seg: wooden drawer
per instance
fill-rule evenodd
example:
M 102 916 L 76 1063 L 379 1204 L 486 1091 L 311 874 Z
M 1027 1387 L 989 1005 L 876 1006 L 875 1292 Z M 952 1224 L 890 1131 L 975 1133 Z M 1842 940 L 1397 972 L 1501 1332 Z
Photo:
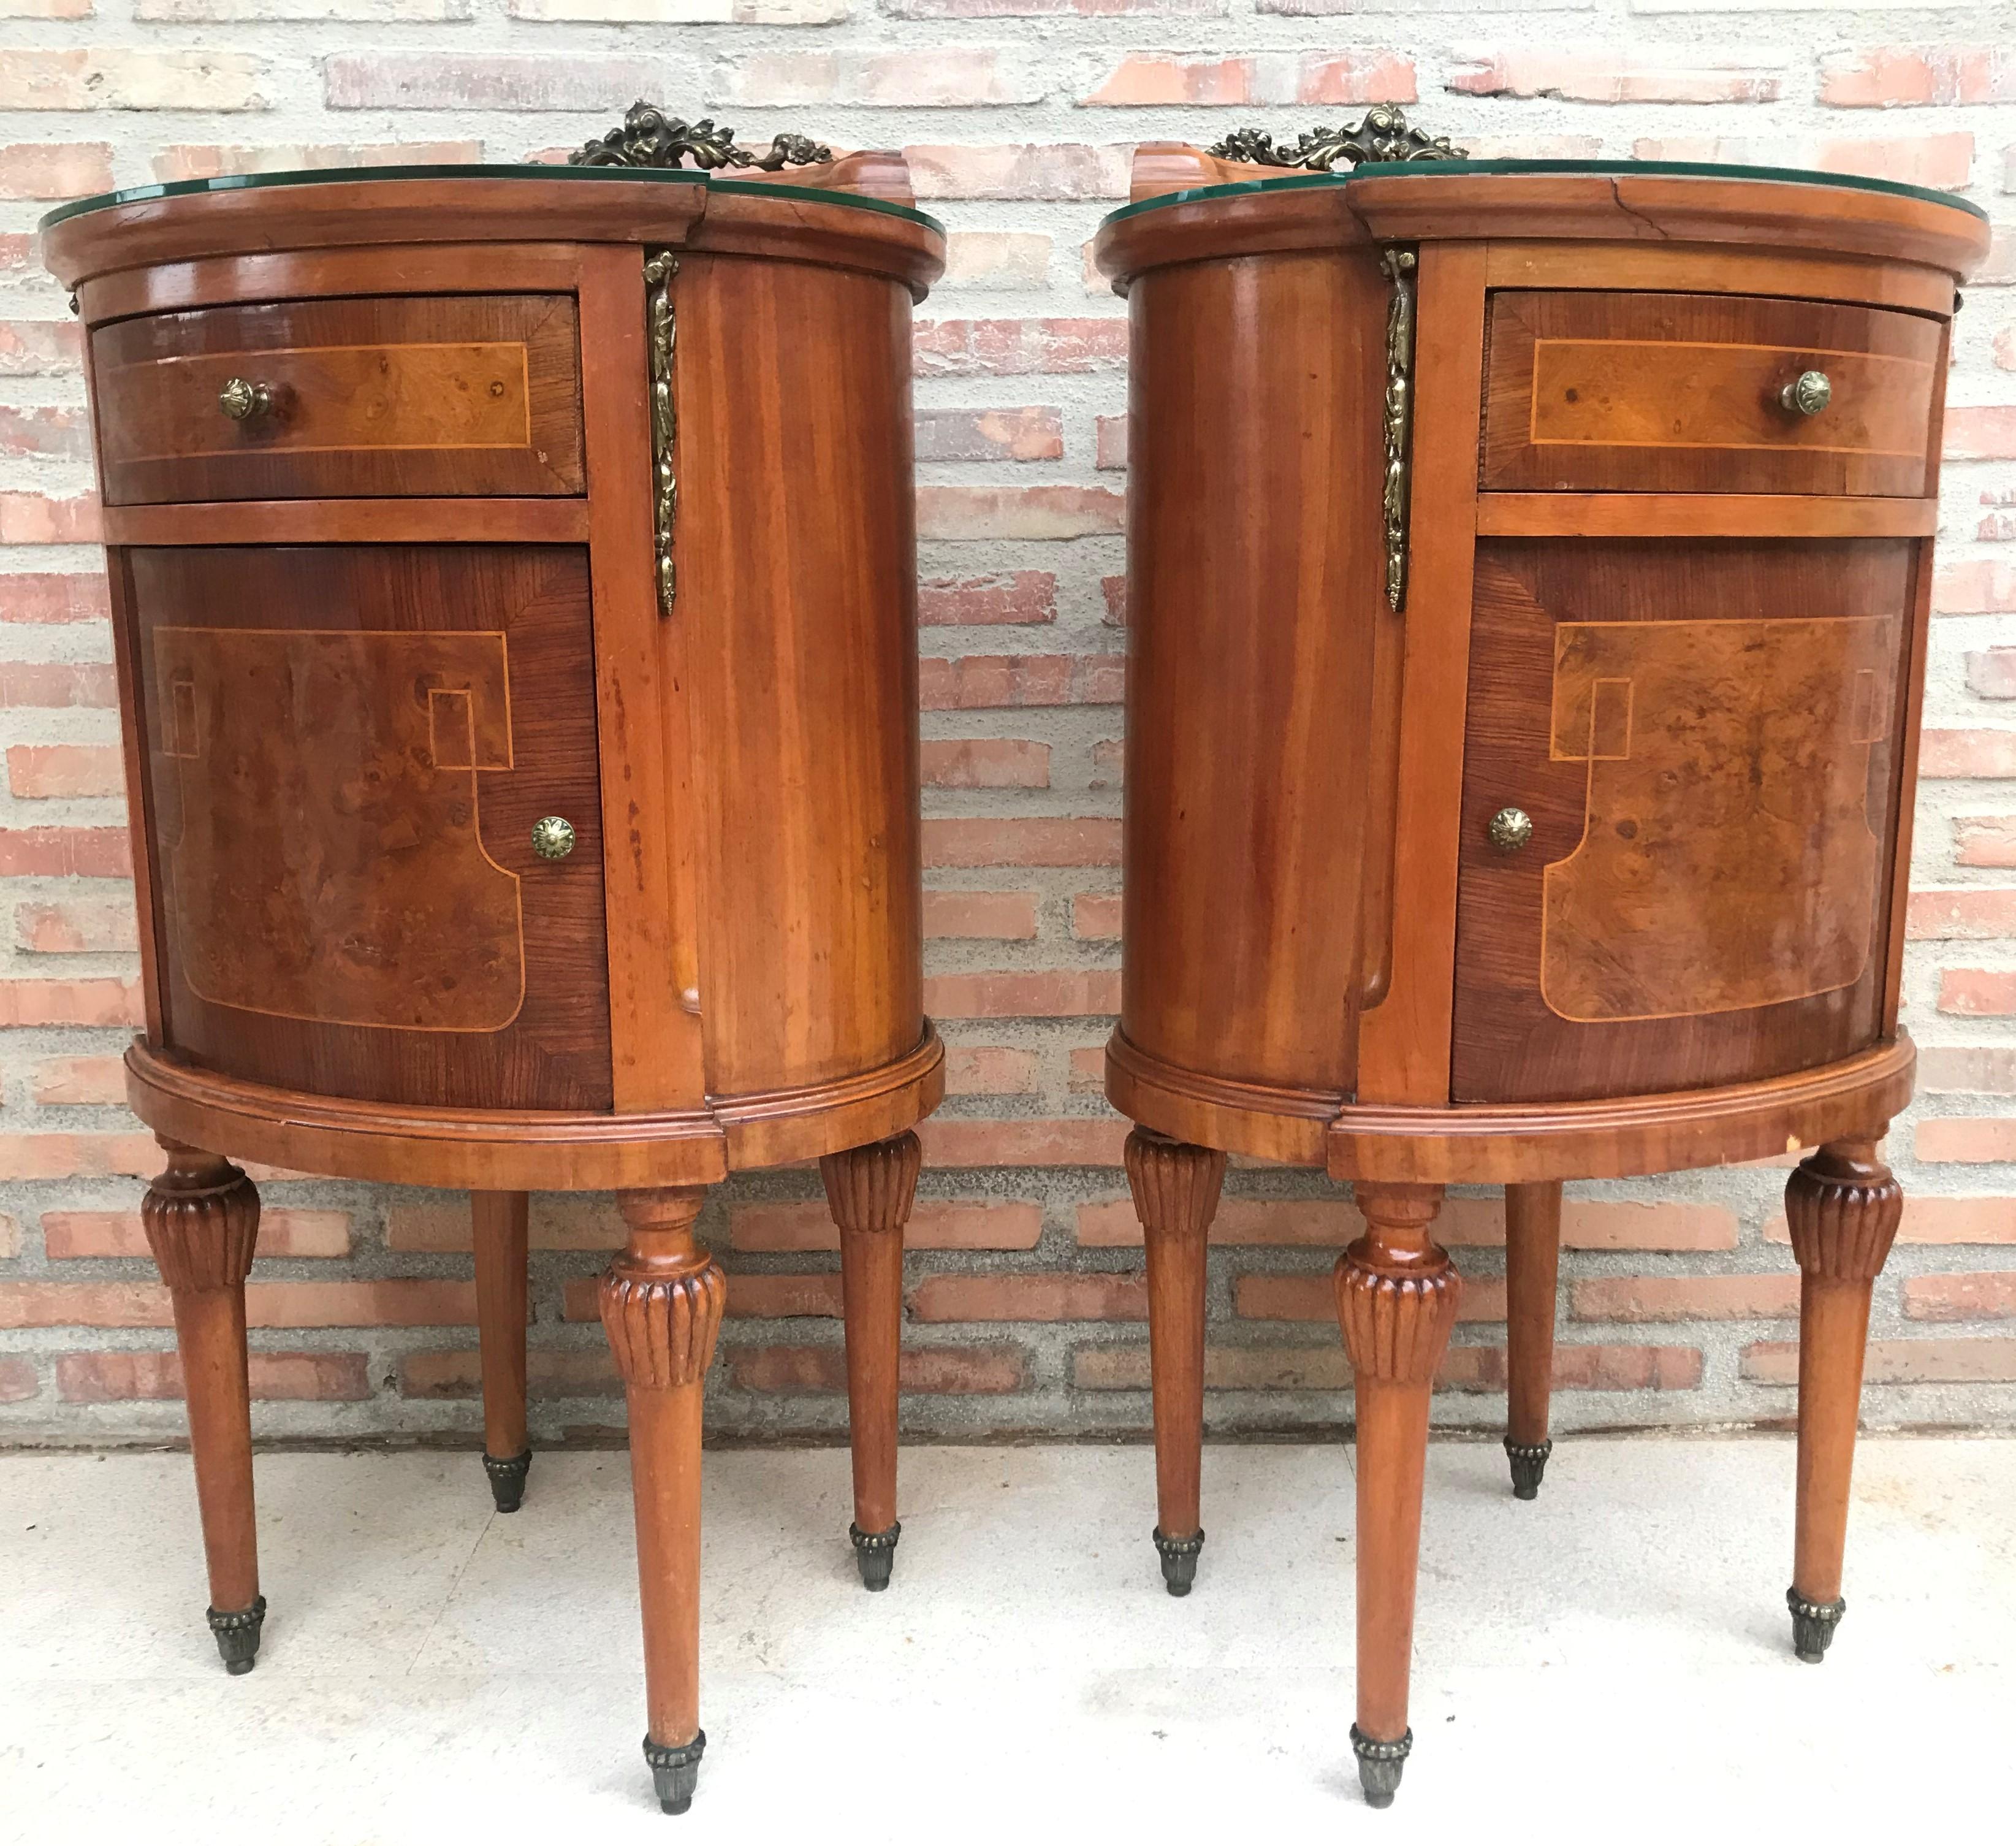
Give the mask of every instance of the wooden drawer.
M 313 497 L 577 495 L 585 491 L 576 313 L 571 296 L 498 295 L 338 299 L 237 305 L 135 318 L 100 326 L 92 337 L 99 451 L 107 504 Z M 232 380 L 264 391 L 250 415 L 235 420 L 221 400 Z
M 1456 1101 L 1539 1101 L 1607 1097 L 1760 1079 L 1845 1058 L 1873 1041 L 1880 1025 L 1917 541 L 1488 541 L 1478 550 L 1466 727 L 1452 1081 Z M 1527 838 L 1494 843 L 1493 817 L 1509 809 L 1529 817 Z
M 1802 301 L 1694 294 L 1504 290 L 1491 297 L 1481 479 L 1485 490 L 1593 490 L 1923 496 L 1932 490 L 1931 442 L 1943 334 L 1942 323 L 1904 312 Z M 1825 373 L 1832 394 L 1825 408 L 1809 415 L 1784 405 L 1780 393 L 1808 371 Z
M 613 1105 L 594 668 L 587 553 L 577 546 L 441 546 L 149 548 L 113 553 L 117 609 L 139 685 L 149 880 L 167 1044 L 183 1057 L 231 1076 L 329 1096 L 472 1109 L 608 1109 Z M 576 829 L 573 850 L 553 859 L 535 850 L 533 827 L 556 815 Z

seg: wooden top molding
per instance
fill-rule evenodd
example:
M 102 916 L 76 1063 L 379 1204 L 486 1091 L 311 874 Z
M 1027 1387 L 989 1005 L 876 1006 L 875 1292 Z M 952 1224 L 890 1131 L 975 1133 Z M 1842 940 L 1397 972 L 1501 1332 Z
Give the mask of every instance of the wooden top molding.
M 919 300 L 944 269 L 945 238 L 937 222 L 912 208 L 907 168 L 899 154 L 849 153 L 825 166 L 727 181 L 691 170 L 441 167 L 383 173 L 362 169 L 218 186 L 209 182 L 110 195 L 103 204 L 51 214 L 43 222 L 43 256 L 49 269 L 69 288 L 120 270 L 206 258 L 346 247 L 546 242 L 637 244 L 779 258 L 856 269 L 901 280 Z
M 1131 204 L 1104 221 L 1095 243 L 1096 260 L 1119 290 L 1143 269 L 1193 260 L 1366 243 L 1544 239 L 1798 250 L 1924 265 L 1963 279 L 1987 253 L 1989 226 L 1973 208 L 1917 190 L 1797 174 L 1755 178 L 1740 168 L 1683 171 L 1620 162 L 1603 171 L 1573 171 L 1571 164 L 1429 162 L 1361 168 L 1352 174 L 1296 173 L 1215 157 L 1178 143 L 1146 143 L 1136 152 Z

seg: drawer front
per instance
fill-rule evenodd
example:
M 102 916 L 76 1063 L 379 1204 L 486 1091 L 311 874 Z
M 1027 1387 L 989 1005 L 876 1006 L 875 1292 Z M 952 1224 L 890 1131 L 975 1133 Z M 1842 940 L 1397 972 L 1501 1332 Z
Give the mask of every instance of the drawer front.
M 1899 312 L 1799 301 L 1683 294 L 1502 290 L 1492 297 L 1481 483 L 1486 490 L 1592 490 L 1924 496 L 1931 492 L 1935 458 L 1929 453 L 1943 335 L 1941 323 Z M 1806 411 L 1784 401 L 1787 389 L 1809 372 L 1824 374 L 1829 388 L 1825 407 Z
M 99 445 L 107 504 L 331 496 L 578 495 L 585 490 L 576 315 L 571 297 L 501 295 L 283 301 L 145 316 L 99 327 L 91 341 Z
M 122 621 L 131 622 L 141 698 L 155 936 L 169 1044 L 197 1062 L 237 1077 L 326 1095 L 475 1108 L 596 1109 L 612 1106 L 595 695 L 586 553 L 571 547 L 141 548 L 114 554 Z M 547 860 L 532 845 L 535 821 L 562 817 L 577 831 L 572 853 Z
M 1759 1079 L 1845 1057 L 1874 1040 L 1879 1025 L 1917 541 L 1732 543 L 1575 540 L 1488 543 L 1478 550 L 1467 719 L 1453 1083 L 1457 1101 L 1550 1101 L 1644 1092 Z M 1528 817 L 1530 835 L 1507 851 L 1492 838 L 1494 818 L 1510 809 Z

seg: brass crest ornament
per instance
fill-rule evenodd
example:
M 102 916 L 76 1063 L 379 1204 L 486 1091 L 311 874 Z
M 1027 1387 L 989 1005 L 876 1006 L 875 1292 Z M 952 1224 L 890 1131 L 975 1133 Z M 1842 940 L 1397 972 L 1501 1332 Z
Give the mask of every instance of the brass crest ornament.
M 679 264 L 671 251 L 659 251 L 647 257 L 643 272 L 647 288 L 647 331 L 650 372 L 649 383 L 653 461 L 654 571 L 661 615 L 668 618 L 673 612 L 676 589 L 674 534 L 677 503 L 677 414 L 673 388 L 676 332 L 673 284 Z
M 1360 165 L 1467 158 L 1467 150 L 1453 146 L 1446 138 L 1432 138 L 1411 127 L 1399 106 L 1373 105 L 1355 128 L 1319 128 L 1302 134 L 1293 146 L 1276 142 L 1262 130 L 1237 130 L 1206 150 L 1211 157 L 1282 168 L 1330 171 L 1340 162 Z
M 704 171 L 743 168 L 776 172 L 787 167 L 823 164 L 833 159 L 830 149 L 799 134 L 779 134 L 765 153 L 737 146 L 732 128 L 704 117 L 692 122 L 668 115 L 640 99 L 628 110 L 621 126 L 587 143 L 567 159 L 570 165 L 676 169 L 688 164 Z
M 1385 462 L 1383 507 L 1385 542 L 1386 593 L 1389 606 L 1396 612 L 1404 609 L 1408 564 L 1408 528 L 1415 316 L 1414 279 L 1417 255 L 1413 249 L 1390 246 L 1381 252 L 1381 267 L 1391 284 L 1388 326 L 1388 380 L 1383 407 Z

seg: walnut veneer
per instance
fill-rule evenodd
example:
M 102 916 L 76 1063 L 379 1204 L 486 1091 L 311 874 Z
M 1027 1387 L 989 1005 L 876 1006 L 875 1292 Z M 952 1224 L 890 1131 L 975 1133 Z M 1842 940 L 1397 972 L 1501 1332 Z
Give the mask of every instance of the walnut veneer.
M 1795 1643 L 1817 1660 L 1834 1629 L 1868 1302 L 1901 1206 L 1875 1145 L 1910 1092 L 1913 1052 L 1895 1026 L 1944 380 L 1956 281 L 1987 246 L 1980 215 L 1931 194 L 1798 176 L 1436 160 L 1293 176 L 1169 145 L 1136 155 L 1134 203 L 1106 221 L 1096 249 L 1132 316 L 1129 553 L 1122 1017 L 1107 1054 L 1107 1094 L 1135 1122 L 1128 1169 L 1147 1241 L 1162 1570 L 1178 1594 L 1197 1570 L 1206 1235 L 1227 1152 L 1319 1165 L 1354 1183 L 1367 1229 L 1337 1266 L 1337 1312 L 1357 1382 L 1359 1700 L 1353 1740 L 1368 1800 L 1390 1801 L 1410 1744 L 1406 1704 L 1429 1392 L 1456 1314 L 1460 1278 L 1432 1231 L 1446 1184 L 1507 1186 L 1510 1462 L 1515 1493 L 1532 1498 L 1546 1461 L 1561 1181 L 1745 1160 L 1813 1147 L 1786 1195 L 1802 1289 Z
M 176 1310 L 219 1650 L 233 1672 L 251 1667 L 261 1635 L 243 1304 L 259 1201 L 229 1156 L 290 1170 L 471 1190 L 491 1483 L 504 1511 L 525 1487 L 526 1189 L 614 1189 L 630 1234 L 603 1285 L 602 1315 L 629 1398 L 650 1708 L 646 1754 L 669 1809 L 689 1801 L 698 1764 L 697 1589 L 700 1395 L 723 1307 L 725 1278 L 691 1235 L 709 1186 L 736 1168 L 819 1158 L 841 1232 L 859 1558 L 869 1588 L 886 1585 L 896 1534 L 895 1444 L 902 1234 L 918 1167 L 914 1125 L 942 1094 L 942 1048 L 923 1014 L 909 310 L 942 267 L 943 243 L 894 157 L 805 151 L 779 180 L 673 171 L 446 168 L 151 189 L 52 214 L 43 248 L 87 328 L 139 894 L 147 1029 L 127 1058 L 130 1101 L 168 1149 L 143 1216 Z

